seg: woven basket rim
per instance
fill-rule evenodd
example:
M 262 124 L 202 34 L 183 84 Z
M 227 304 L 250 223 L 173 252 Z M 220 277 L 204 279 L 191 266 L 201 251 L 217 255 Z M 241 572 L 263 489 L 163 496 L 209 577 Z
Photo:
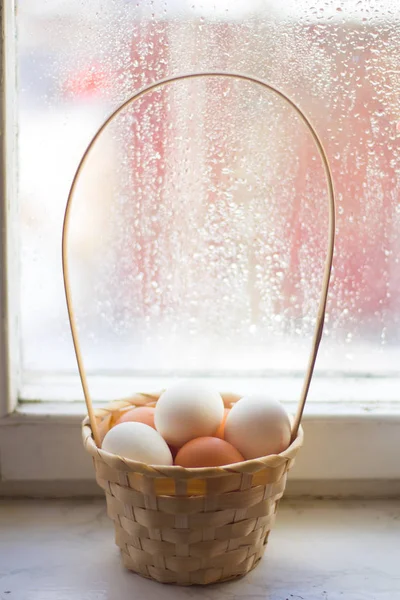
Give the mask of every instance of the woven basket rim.
M 149 465 L 109 453 L 96 446 L 88 416 L 82 421 L 82 433 L 84 446 L 92 457 L 101 459 L 110 466 L 118 470 L 140 473 L 144 475 L 155 477 L 167 477 L 178 480 L 184 479 L 217 477 L 234 473 L 246 473 L 251 474 L 269 467 L 276 468 L 289 460 L 294 459 L 303 443 L 304 436 L 302 427 L 300 427 L 297 436 L 287 449 L 280 453 L 257 458 L 218 467 L 205 467 L 187 468 L 179 466 Z M 110 412 L 121 406 L 122 402 L 117 400 L 96 411 L 98 417 Z

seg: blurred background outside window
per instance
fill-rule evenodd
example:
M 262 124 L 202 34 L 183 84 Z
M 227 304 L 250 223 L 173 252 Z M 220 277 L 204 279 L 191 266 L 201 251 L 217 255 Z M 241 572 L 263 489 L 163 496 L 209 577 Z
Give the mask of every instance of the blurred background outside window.
M 278 1 L 94 0 L 17 1 L 19 195 L 21 248 L 21 282 L 20 287 L 22 384 L 44 375 L 75 375 L 76 369 L 63 294 L 61 264 L 61 226 L 69 188 L 82 152 L 106 116 L 139 88 L 166 76 L 209 70 L 244 72 L 259 77 L 281 89 L 301 106 L 318 131 L 331 160 L 337 197 L 337 242 L 326 326 L 316 374 L 395 375 L 400 361 L 400 184 L 399 161 L 400 111 L 400 9 L 395 1 Z M 305 128 L 284 102 L 257 86 L 225 78 L 179 82 L 152 93 L 125 111 L 102 136 L 80 182 L 72 216 L 71 259 L 75 299 L 86 364 L 91 374 L 120 375 L 248 375 L 302 373 L 306 364 L 317 308 L 327 236 L 327 195 L 321 162 Z

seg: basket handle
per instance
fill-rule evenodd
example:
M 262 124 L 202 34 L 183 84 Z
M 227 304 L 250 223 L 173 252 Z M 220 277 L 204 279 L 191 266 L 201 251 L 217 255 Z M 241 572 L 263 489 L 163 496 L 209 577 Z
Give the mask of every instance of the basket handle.
M 170 83 L 193 78 L 208 77 L 229 77 L 260 85 L 274 93 L 292 107 L 308 129 L 314 141 L 322 161 L 327 183 L 329 207 L 328 244 L 316 323 L 311 350 L 301 394 L 292 427 L 291 442 L 297 437 L 309 389 L 323 330 L 328 290 L 333 258 L 335 229 L 335 202 L 332 175 L 327 156 L 317 133 L 307 118 L 298 106 L 282 92 L 264 81 L 249 75 L 226 72 L 206 72 L 179 75 L 167 78 L 154 83 L 140 90 L 123 103 L 105 120 L 91 140 L 81 159 L 73 179 L 69 193 L 65 211 L 62 234 L 62 262 L 64 285 L 68 314 L 78 368 L 83 390 L 90 423 L 96 445 L 100 448 L 100 437 L 89 390 L 80 347 L 71 293 L 68 257 L 68 234 L 72 202 L 78 180 L 94 145 L 102 133 L 116 116 L 131 104 L 143 96 Z

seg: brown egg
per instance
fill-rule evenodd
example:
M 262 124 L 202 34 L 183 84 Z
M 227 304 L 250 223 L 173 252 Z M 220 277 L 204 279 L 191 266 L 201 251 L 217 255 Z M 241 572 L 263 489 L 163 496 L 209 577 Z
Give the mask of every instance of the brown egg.
M 149 407 L 138 407 L 128 410 L 127 412 L 123 413 L 121 417 L 116 421 L 115 425 L 126 422 L 139 422 L 150 426 L 155 429 L 154 418 L 155 408 Z
M 223 419 L 214 436 L 220 438 L 220 439 L 224 439 L 224 433 L 225 423 L 228 415 L 230 411 L 230 409 L 226 408 L 224 410 L 224 415 Z
M 206 467 L 221 466 L 243 461 L 244 459 L 240 453 L 229 443 L 221 439 L 214 437 L 200 437 L 189 441 L 179 450 L 173 464 L 188 468 L 199 467 Z

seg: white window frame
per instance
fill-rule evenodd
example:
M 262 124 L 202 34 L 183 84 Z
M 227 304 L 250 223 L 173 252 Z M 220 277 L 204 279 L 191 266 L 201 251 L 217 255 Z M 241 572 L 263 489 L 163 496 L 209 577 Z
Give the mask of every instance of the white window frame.
M 16 79 L 14 37 L 14 3 L 9 0 L 0 6 L 0 14 L 3 44 L 0 48 L 1 69 L 0 92 L 1 141 L 0 150 L 0 265 L 1 269 L 0 290 L 0 494 L 51 494 L 64 495 L 101 492 L 94 484 L 94 472 L 91 460 L 85 455 L 80 438 L 80 422 L 84 414 L 83 402 L 60 402 L 18 403 L 19 376 L 18 283 L 18 222 L 16 144 Z M 288 491 L 294 494 L 323 494 L 398 495 L 400 490 L 400 378 L 348 378 L 342 377 L 314 382 L 323 401 L 308 404 L 304 416 L 305 444 L 290 478 Z M 235 381 L 230 387 L 235 390 Z

